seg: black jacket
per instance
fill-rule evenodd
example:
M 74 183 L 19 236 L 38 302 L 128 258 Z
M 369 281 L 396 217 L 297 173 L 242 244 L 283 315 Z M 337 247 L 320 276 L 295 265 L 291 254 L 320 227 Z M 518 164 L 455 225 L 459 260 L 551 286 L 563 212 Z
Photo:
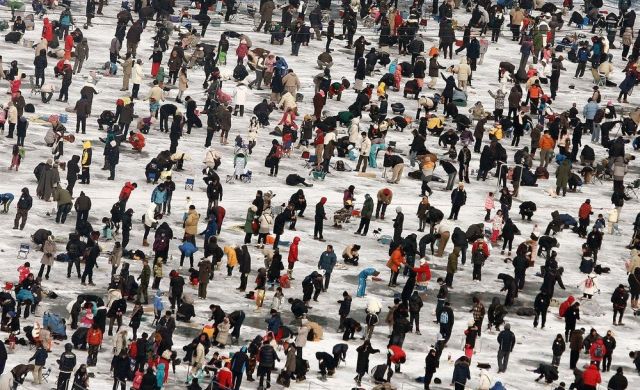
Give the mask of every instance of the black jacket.
M 275 366 L 275 362 L 280 360 L 272 346 L 267 343 L 260 348 L 259 353 L 259 366 L 265 368 L 272 368 Z
M 129 361 L 129 356 L 122 356 L 118 355 L 113 357 L 111 365 L 112 366 L 113 374 L 114 378 L 122 381 L 126 381 L 129 375 L 130 368 Z
M 512 352 L 514 347 L 516 343 L 516 338 L 513 332 L 507 329 L 503 329 L 498 336 L 497 340 L 499 344 L 499 350 L 510 352 Z

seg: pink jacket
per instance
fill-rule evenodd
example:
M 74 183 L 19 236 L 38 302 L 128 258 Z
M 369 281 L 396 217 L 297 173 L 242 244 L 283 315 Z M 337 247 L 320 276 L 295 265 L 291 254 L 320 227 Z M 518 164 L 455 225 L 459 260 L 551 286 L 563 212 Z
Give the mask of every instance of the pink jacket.
M 489 196 L 487 196 L 485 200 L 484 205 L 485 210 L 491 210 L 495 208 L 494 199 L 493 197 Z

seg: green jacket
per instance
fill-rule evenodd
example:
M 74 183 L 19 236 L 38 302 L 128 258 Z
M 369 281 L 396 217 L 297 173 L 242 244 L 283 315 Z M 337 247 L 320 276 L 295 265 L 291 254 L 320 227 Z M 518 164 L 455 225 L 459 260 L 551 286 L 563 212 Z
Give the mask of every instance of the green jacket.
M 151 269 L 149 265 L 145 265 L 147 266 L 143 266 L 139 279 L 140 281 L 140 287 L 148 287 L 150 278 L 151 276 Z
M 256 206 L 253 206 L 248 209 L 244 227 L 245 233 L 252 234 L 254 233 L 252 225 L 252 223 L 255 218 L 255 210 L 252 208 Z
M 556 186 L 565 188 L 568 184 L 568 182 L 571 172 L 571 166 L 568 160 L 566 158 L 560 166 L 556 171 Z
M 361 217 L 367 218 L 371 218 L 373 213 L 374 206 L 374 202 L 372 198 L 367 193 L 361 212 Z

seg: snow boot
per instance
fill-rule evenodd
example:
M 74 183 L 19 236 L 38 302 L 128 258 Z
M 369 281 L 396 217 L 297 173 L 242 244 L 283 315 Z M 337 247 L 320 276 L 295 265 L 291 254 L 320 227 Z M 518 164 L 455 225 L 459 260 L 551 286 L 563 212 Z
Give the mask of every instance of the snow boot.
M 148 239 L 143 239 L 143 245 L 144 247 L 148 247 L 149 245 L 148 241 L 146 240 Z

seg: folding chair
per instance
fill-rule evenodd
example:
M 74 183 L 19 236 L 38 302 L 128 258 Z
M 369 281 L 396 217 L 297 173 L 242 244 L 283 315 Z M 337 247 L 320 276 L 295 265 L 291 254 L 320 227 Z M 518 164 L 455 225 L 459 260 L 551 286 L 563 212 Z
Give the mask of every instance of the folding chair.
M 640 179 L 636 179 L 631 183 L 626 185 L 625 190 L 625 194 L 630 197 L 632 193 L 633 195 L 636 199 L 640 198 L 638 193 L 640 189 Z
M 185 190 L 192 190 L 193 192 L 195 182 L 193 178 L 187 178 L 185 182 Z
M 34 75 L 30 75 L 29 78 L 30 95 L 39 94 L 40 94 L 40 87 L 36 84 Z
M 17 258 L 20 259 L 27 259 L 30 252 L 30 245 L 25 243 L 21 243 L 20 246 Z

